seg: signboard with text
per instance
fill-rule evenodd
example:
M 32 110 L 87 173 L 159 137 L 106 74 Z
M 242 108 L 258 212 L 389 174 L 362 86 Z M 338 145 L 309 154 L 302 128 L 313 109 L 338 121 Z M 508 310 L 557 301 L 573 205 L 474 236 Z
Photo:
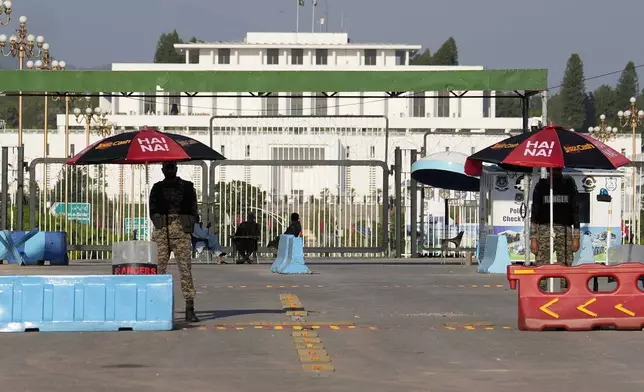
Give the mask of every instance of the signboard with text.
M 64 215 L 67 213 L 68 220 L 76 220 L 82 223 L 87 224 L 91 223 L 91 203 L 73 203 L 55 202 L 50 208 L 50 213 L 54 215 Z

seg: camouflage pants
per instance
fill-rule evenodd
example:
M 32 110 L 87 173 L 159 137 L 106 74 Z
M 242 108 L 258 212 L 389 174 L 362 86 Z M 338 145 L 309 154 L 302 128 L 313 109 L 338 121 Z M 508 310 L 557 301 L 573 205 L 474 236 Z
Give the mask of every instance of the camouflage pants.
M 193 281 L 191 269 L 191 260 L 192 246 L 190 233 L 184 233 L 179 224 L 170 223 L 169 228 L 155 229 L 152 235 L 152 239 L 157 245 L 157 262 L 159 274 L 166 274 L 170 253 L 174 253 L 179 271 L 182 293 L 185 300 L 194 299 L 196 292 Z
M 557 264 L 568 266 L 572 266 L 574 253 L 572 250 L 573 234 L 572 227 L 553 225 L 554 236 L 554 249 Z M 531 238 L 536 239 L 538 243 L 538 249 L 535 262 L 537 266 L 550 263 L 550 225 L 532 225 L 531 230 Z

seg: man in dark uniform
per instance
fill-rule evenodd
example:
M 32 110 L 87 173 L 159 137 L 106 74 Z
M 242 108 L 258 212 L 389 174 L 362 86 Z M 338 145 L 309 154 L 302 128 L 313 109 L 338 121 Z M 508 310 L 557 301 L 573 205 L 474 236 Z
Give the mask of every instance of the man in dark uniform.
M 556 254 L 557 263 L 566 266 L 571 266 L 573 261 L 573 253 L 580 249 L 580 223 L 578 190 L 574 179 L 569 176 L 564 176 L 561 169 L 553 169 L 553 212 L 554 250 Z M 549 264 L 550 257 L 550 179 L 541 179 L 537 184 L 534 190 L 533 197 L 530 228 L 531 250 L 536 256 L 536 265 Z
M 258 250 L 258 241 L 261 235 L 261 226 L 256 221 L 256 217 L 253 212 L 249 212 L 247 216 L 247 220 L 241 223 L 237 228 L 234 239 L 236 248 L 239 254 L 240 259 L 235 262 L 238 264 L 242 264 L 247 262 L 251 265 L 252 261 L 250 258 L 252 254 Z
M 295 212 L 291 214 L 291 223 L 287 229 L 284 234 L 288 235 L 289 234 L 295 236 L 295 237 L 299 237 L 302 231 L 302 227 L 300 222 L 300 218 L 299 214 Z
M 162 169 L 165 179 L 155 184 L 152 188 L 149 202 L 150 216 L 154 226 L 152 238 L 157 245 L 157 261 L 159 274 L 166 274 L 170 253 L 174 252 L 180 275 L 182 293 L 186 303 L 185 321 L 198 322 L 194 307 L 194 299 L 196 294 L 191 271 L 191 253 L 192 249 L 191 234 L 199 216 L 195 189 L 193 183 L 182 179 L 177 176 L 177 168 L 176 163 L 165 163 Z

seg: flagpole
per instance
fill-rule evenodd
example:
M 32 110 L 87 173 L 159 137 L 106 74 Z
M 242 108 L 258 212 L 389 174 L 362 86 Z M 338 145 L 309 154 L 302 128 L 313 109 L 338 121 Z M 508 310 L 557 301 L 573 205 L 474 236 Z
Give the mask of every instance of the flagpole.
M 297 5 L 296 20 L 296 33 L 299 33 L 299 19 L 300 3 L 298 2 L 295 4 Z
M 316 0 L 312 0 L 312 33 L 316 32 L 315 31 L 315 16 Z

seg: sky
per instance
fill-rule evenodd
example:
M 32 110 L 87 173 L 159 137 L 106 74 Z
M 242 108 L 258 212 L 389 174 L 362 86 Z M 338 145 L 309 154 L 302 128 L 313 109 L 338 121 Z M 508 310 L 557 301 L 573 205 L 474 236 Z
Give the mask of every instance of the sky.
M 558 86 L 561 82 L 566 61 L 572 52 L 579 53 L 585 65 L 585 76 L 590 77 L 622 70 L 630 59 L 637 65 L 644 64 L 643 41 L 639 33 L 644 15 L 644 0 L 543 0 L 536 2 L 509 0 L 319 0 L 315 18 L 326 16 L 328 31 L 340 31 L 343 13 L 345 27 L 353 42 L 385 42 L 419 44 L 434 51 L 450 36 L 455 37 L 459 50 L 459 60 L 462 65 L 482 65 L 490 69 L 548 68 L 550 86 Z M 206 41 L 241 40 L 247 31 L 295 31 L 297 0 L 120 0 L 83 2 L 79 0 L 13 0 L 13 22 L 0 30 L 9 36 L 20 15 L 28 16 L 29 33 L 45 36 L 55 57 L 80 68 L 98 67 L 115 62 L 151 62 L 159 35 L 176 29 L 184 40 L 194 36 Z M 311 0 L 305 0 L 306 5 L 300 8 L 300 31 L 311 31 Z M 592 89 L 603 83 L 615 84 L 618 74 L 587 81 L 587 86 Z M 644 67 L 638 69 L 644 76 Z

